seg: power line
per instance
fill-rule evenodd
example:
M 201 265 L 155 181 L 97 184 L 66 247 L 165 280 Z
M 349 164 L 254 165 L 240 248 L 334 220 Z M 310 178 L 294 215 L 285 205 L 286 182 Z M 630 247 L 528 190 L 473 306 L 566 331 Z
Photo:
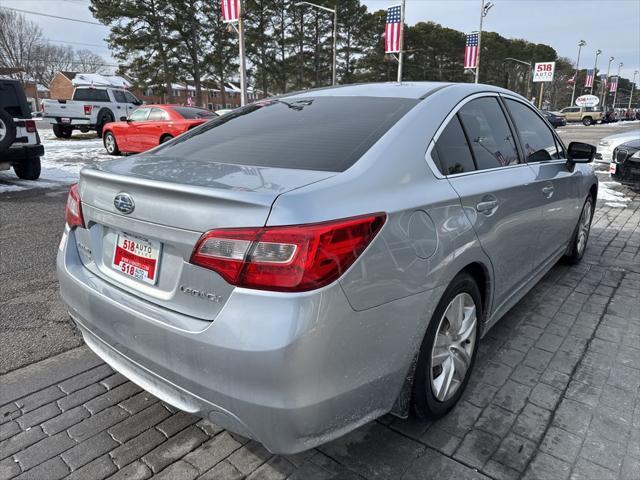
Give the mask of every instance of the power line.
M 58 43 L 86 46 L 97 47 L 102 48 L 106 50 L 109 50 L 107 46 L 103 44 L 104 45 L 88 43 L 81 42 L 65 41 L 52 39 L 48 39 L 49 42 Z
M 79 19 L 48 14 L 26 10 L 8 7 L 0 7 L 2 9 L 23 13 L 39 16 L 41 16 L 58 19 L 76 22 L 81 23 L 101 26 L 106 28 L 106 26 L 100 23 L 86 20 Z

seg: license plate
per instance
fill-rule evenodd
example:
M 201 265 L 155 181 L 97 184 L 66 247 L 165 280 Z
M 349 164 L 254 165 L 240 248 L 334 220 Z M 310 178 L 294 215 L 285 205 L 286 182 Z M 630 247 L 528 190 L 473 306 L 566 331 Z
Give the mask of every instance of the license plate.
M 124 274 L 148 284 L 154 285 L 157 279 L 161 247 L 161 243 L 157 241 L 142 239 L 123 233 L 117 233 L 117 240 L 114 252 L 112 267 Z
M 611 174 L 615 174 L 617 169 L 617 165 L 614 163 L 610 163 L 609 169 L 609 173 Z
M 61 118 L 61 123 L 70 123 L 71 121 L 71 119 L 69 118 Z

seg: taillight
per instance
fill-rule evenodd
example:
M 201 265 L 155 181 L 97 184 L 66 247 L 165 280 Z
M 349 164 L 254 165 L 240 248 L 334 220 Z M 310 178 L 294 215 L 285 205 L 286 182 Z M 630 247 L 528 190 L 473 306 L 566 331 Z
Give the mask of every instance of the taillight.
M 77 226 L 84 227 L 84 222 L 82 213 L 81 202 L 78 190 L 78 184 L 73 184 L 70 188 L 65 211 L 65 218 L 66 222 L 70 228 Z
M 25 123 L 25 127 L 27 132 L 30 133 L 35 133 L 37 130 L 36 126 L 36 122 L 33 120 L 26 120 Z
M 91 115 L 92 109 L 92 105 L 84 105 L 84 114 L 87 115 Z
M 243 228 L 213 230 L 205 233 L 199 240 L 191 257 L 191 263 L 216 271 L 229 283 L 236 286 L 265 290 L 296 292 L 312 290 L 329 284 L 341 276 L 355 261 L 375 237 L 386 221 L 386 214 L 379 213 L 370 215 L 314 224 L 289 226 Z

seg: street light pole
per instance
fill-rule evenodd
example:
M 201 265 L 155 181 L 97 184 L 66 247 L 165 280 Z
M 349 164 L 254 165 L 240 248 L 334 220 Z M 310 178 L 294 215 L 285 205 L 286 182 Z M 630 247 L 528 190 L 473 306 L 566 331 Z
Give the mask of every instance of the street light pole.
M 527 85 L 527 98 L 530 99 L 531 90 L 530 90 L 532 78 L 533 63 L 529 62 L 510 57 L 508 57 L 504 59 L 507 60 L 519 63 L 525 65 L 529 67 L 529 71 Z
M 485 0 L 481 0 L 481 10 L 479 30 L 478 37 L 478 54 L 476 63 L 475 82 L 476 84 L 479 83 L 479 75 L 480 63 L 482 55 L 481 46 L 482 42 L 483 20 L 487 15 L 489 11 L 494 5 L 490 1 L 485 4 Z
M 631 86 L 631 90 L 630 95 L 628 108 L 630 109 L 632 104 L 632 99 L 635 83 L 636 75 L 640 72 L 637 70 L 634 71 L 633 80 Z
M 616 90 L 614 91 L 613 108 L 615 108 L 617 96 L 618 87 L 620 82 L 620 71 L 623 64 L 624 63 L 620 62 L 618 67 L 616 85 Z
M 405 0 L 401 0 L 400 31 L 399 47 L 398 58 L 397 82 L 402 83 L 403 66 L 403 62 L 404 58 L 403 54 L 404 42 L 404 32 L 405 10 Z
M 586 41 L 582 40 L 580 40 L 578 44 L 578 53 L 576 65 L 576 69 L 573 86 L 572 91 L 570 106 L 572 106 L 574 102 L 576 87 L 578 81 L 579 67 L 580 58 L 581 52 L 581 48 L 586 45 Z M 594 74 L 595 76 L 595 71 Z
M 610 68 L 612 61 L 616 58 L 612 56 L 611 56 L 609 60 L 608 65 L 606 76 L 606 81 L 602 83 L 602 87 L 603 91 L 601 99 L 603 108 L 607 108 L 606 107 L 607 89 L 609 81 Z
M 337 47 L 337 3 L 335 9 L 330 8 L 305 1 L 295 3 L 295 6 L 305 5 L 330 12 L 333 14 L 333 39 L 332 44 L 333 48 L 332 65 L 332 85 L 336 86 L 336 79 Z
M 590 94 L 593 95 L 593 91 L 595 83 L 597 68 L 598 56 L 603 52 L 599 49 L 597 49 L 596 52 L 594 67 L 593 72 L 593 79 L 590 90 Z

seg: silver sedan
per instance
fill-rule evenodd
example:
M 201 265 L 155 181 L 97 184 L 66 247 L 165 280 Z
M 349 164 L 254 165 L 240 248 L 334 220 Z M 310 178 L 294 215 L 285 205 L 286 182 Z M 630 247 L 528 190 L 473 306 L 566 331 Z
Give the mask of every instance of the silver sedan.
M 169 404 L 263 443 L 273 453 L 295 453 L 326 442 L 386 413 L 435 418 L 446 414 L 458 401 L 470 377 L 481 337 L 561 259 L 577 263 L 585 253 L 598 186 L 590 164 L 596 149 L 580 142 L 565 146 L 529 101 L 509 91 L 484 85 L 434 83 L 356 85 L 310 91 L 260 101 L 213 120 L 144 154 L 83 168 L 79 184 L 71 188 L 66 210 L 66 226 L 57 261 L 62 297 L 88 345 L 113 368 Z

